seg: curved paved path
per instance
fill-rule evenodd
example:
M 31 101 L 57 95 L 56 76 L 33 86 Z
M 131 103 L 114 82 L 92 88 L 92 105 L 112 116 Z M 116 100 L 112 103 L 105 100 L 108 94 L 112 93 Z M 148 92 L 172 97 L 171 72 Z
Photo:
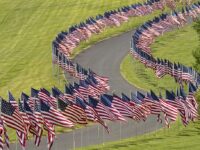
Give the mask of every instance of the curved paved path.
M 120 66 L 121 62 L 125 56 L 129 53 L 130 47 L 130 41 L 132 33 L 132 31 L 123 34 L 103 41 L 96 44 L 89 48 L 85 51 L 78 55 L 75 59 L 75 61 L 82 65 L 82 66 L 86 68 L 90 68 L 96 72 L 97 74 L 109 77 L 109 83 L 111 87 L 111 91 L 115 90 L 116 92 L 117 93 L 124 92 L 129 95 L 131 91 L 135 91 L 136 89 L 123 78 L 120 73 Z
M 75 61 L 82 65 L 83 67 L 90 68 L 100 75 L 106 76 L 110 78 L 111 91 L 115 90 L 115 94 L 116 93 L 120 94 L 123 90 L 123 92 L 129 95 L 131 91 L 137 90 L 125 80 L 123 78 L 120 73 L 120 64 L 124 57 L 128 54 L 129 48 L 129 42 L 131 38 L 131 31 L 104 41 L 98 43 L 89 48 L 75 58 Z M 118 140 L 146 133 L 157 129 L 162 126 L 156 122 L 156 118 L 154 116 L 150 116 L 146 122 L 140 122 L 138 123 L 129 119 L 127 123 L 121 123 L 117 122 L 113 123 L 109 122 L 108 125 L 110 129 L 110 135 L 104 132 L 101 126 L 95 125 L 80 129 L 76 130 L 73 132 L 66 133 L 58 135 L 53 146 L 52 150 L 65 150 L 72 149 L 75 147 L 79 147 L 97 144 L 101 144 L 105 142 Z M 45 150 L 47 146 L 46 137 L 43 137 L 39 148 L 35 147 L 32 140 L 28 141 L 27 150 Z M 15 149 L 22 150 L 19 144 L 11 144 L 11 150 L 17 150 Z M 70 81 L 73 81 L 71 77 L 69 77 Z M 73 141 L 73 136 L 75 140 L 75 144 Z

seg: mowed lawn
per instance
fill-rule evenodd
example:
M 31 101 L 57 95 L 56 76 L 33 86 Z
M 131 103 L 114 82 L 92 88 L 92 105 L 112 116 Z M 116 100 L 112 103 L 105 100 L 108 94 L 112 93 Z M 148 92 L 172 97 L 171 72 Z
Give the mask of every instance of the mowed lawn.
M 84 148 L 81 148 L 81 150 L 98 150 L 102 149 L 111 150 L 142 150 L 140 149 L 149 150 L 186 150 L 200 150 L 200 121 L 193 123 L 186 127 L 183 126 L 179 119 L 177 122 L 171 125 L 170 129 L 166 128 L 161 129 L 141 136 L 130 138 L 124 140 L 97 145 Z M 199 41 L 198 35 L 191 25 L 186 27 L 164 34 L 164 36 L 157 38 L 155 43 L 152 46 L 154 56 L 161 58 L 166 58 L 176 62 L 180 62 L 191 67 L 195 61 L 192 56 L 192 52 L 198 47 Z M 147 90 L 152 89 L 157 92 L 162 91 L 165 89 L 173 89 L 177 86 L 171 77 L 166 77 L 162 79 L 158 80 L 155 75 L 150 69 L 146 69 L 143 65 L 136 61 L 128 55 L 124 60 L 121 65 L 121 72 L 127 81 L 136 86 L 143 89 Z M 199 103 L 200 97 L 200 92 L 198 92 L 196 96 Z
M 200 122 L 195 123 L 190 125 L 186 128 L 182 126 L 180 122 L 179 122 L 175 124 L 169 129 L 161 129 L 158 131 L 140 136 L 126 139 L 119 141 L 106 143 L 99 145 L 92 146 L 83 148 L 79 148 L 78 150 L 184 150 L 199 150 L 200 146 Z
M 199 44 L 199 40 L 198 35 L 194 28 L 190 25 L 164 34 L 164 36 L 161 36 L 157 38 L 154 44 L 152 44 L 152 50 L 154 57 L 156 57 L 168 59 L 173 62 L 179 62 L 187 66 L 192 66 L 195 62 L 192 52 L 197 48 Z M 144 67 L 145 66 L 133 58 L 129 55 L 122 61 L 120 68 L 121 72 L 121 73 L 126 80 L 137 87 L 145 90 L 149 90 L 151 89 L 157 92 L 162 92 L 166 90 L 164 89 L 170 89 L 168 90 L 175 89 L 179 85 L 175 83 L 175 82 L 172 77 L 168 75 L 161 79 L 158 79 L 155 75 L 154 71 L 152 69 L 148 69 Z
M 61 75 L 60 82 L 57 77 L 53 76 L 51 58 L 51 42 L 61 30 L 67 30 L 69 26 L 80 22 L 90 16 L 95 16 L 100 13 L 125 5 L 134 3 L 140 0 L 35 0 L 31 1 L 25 0 L 0 0 L 0 71 L 0 95 L 7 99 L 7 91 L 9 90 L 14 93 L 14 97 L 18 97 L 22 91 L 29 93 L 30 91 L 30 87 L 40 88 L 41 87 L 45 87 L 48 89 L 55 85 L 62 89 L 65 83 L 64 79 Z
M 179 121 L 172 125 L 170 129 L 163 129 L 142 136 L 130 138 L 122 141 L 108 143 L 104 145 L 96 146 L 92 146 L 84 149 L 89 150 L 102 149 L 115 150 L 113 149 L 124 150 L 133 150 L 131 149 L 138 150 L 143 149 L 148 150 L 173 149 L 175 150 L 180 149 L 191 150 L 189 149 L 198 150 L 200 147 L 200 142 L 199 144 L 200 136 L 200 120 L 195 123 L 191 123 L 186 129 Z M 153 50 L 153 54 L 155 57 L 164 58 L 171 60 L 171 61 L 180 62 L 188 66 L 193 66 L 195 61 L 191 53 L 198 48 L 199 44 L 199 38 L 197 33 L 192 25 L 180 29 L 167 33 L 160 37 L 156 39 L 155 43 L 151 46 Z M 162 92 L 166 89 L 175 89 L 178 85 L 173 81 L 171 77 L 167 76 L 161 79 L 156 78 L 154 72 L 150 69 L 146 69 L 142 64 L 135 60 L 129 55 L 122 61 L 121 67 L 121 72 L 125 79 L 130 83 L 144 90 L 152 89 L 157 92 L 162 91 Z M 200 92 L 198 92 L 196 96 L 199 103 L 200 97 Z
M 56 86 L 64 90 L 64 84 L 67 83 L 61 71 L 60 76 L 54 76 L 58 69 L 57 67 L 53 72 L 51 60 L 52 59 L 51 50 L 51 43 L 52 41 L 60 31 L 69 29 L 68 28 L 72 25 L 80 22 L 91 16 L 95 16 L 100 13 L 101 14 L 108 10 L 116 9 L 122 6 L 136 3 L 142 0 L 42 0 L 33 0 L 35 1 L 21 0 L 14 1 L 8 0 L 0 0 L 0 71 L 0 95 L 7 100 L 8 89 L 12 92 L 17 99 L 19 98 L 22 91 L 30 95 L 30 87 L 39 88 L 44 87 L 50 90 L 52 86 Z M 142 17 L 134 17 L 127 23 L 125 23 L 120 27 L 106 29 L 103 33 L 94 36 L 86 42 L 83 42 L 75 51 L 73 56 L 81 52 L 85 48 L 101 40 L 109 37 L 113 35 L 119 34 L 129 30 L 141 24 L 145 20 L 149 19 L 161 12 L 157 11 L 150 15 Z M 14 130 L 8 129 L 10 141 L 16 141 L 16 134 Z M 70 131 L 67 129 L 57 127 L 55 131 L 59 132 Z

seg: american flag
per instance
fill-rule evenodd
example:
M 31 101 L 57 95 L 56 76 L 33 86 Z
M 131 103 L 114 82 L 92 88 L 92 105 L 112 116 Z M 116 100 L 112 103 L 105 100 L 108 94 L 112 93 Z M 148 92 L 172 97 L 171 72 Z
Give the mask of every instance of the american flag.
M 81 124 L 87 124 L 87 118 L 83 109 L 77 106 L 74 105 L 76 104 L 71 103 L 70 105 L 70 102 L 66 103 L 66 102 L 60 99 L 58 99 L 58 108 L 59 108 L 61 113 L 66 117 L 67 117 L 67 119 L 76 124 L 76 123 Z
M 168 127 L 169 127 L 169 123 L 171 123 L 168 121 L 172 121 L 172 122 L 177 120 L 178 116 L 178 112 L 177 108 L 172 105 L 168 104 L 164 99 L 160 99 L 160 103 L 162 111 L 164 114 L 165 118 L 165 122 Z
M 117 95 L 113 94 L 113 98 L 112 103 L 115 108 L 121 113 L 119 114 L 123 114 L 121 115 L 125 117 L 133 118 L 133 113 L 134 113 L 129 104 L 125 102 L 119 97 Z
M 79 89 L 79 85 L 78 84 L 74 82 L 73 91 L 74 91 L 73 95 L 76 97 L 78 97 L 82 99 L 84 99 L 84 96 L 80 93 Z
M 36 100 L 38 102 L 39 101 L 38 96 L 39 90 L 37 90 L 33 88 L 31 88 L 31 96 L 29 97 L 29 101 L 27 102 L 31 109 L 34 111 L 35 107 L 35 105 L 34 107 Z
M 99 93 L 97 93 L 95 88 L 91 85 L 89 84 L 90 83 L 85 80 L 81 80 L 80 82 L 80 93 L 83 93 L 85 91 L 83 90 L 85 89 L 81 88 L 82 87 L 84 87 L 87 91 L 84 93 L 89 95 L 86 96 L 90 95 L 95 98 L 98 99 L 99 95 L 98 97 Z M 83 95 L 84 97 L 84 94 Z
M 26 127 L 26 131 L 27 133 L 30 125 L 30 124 L 29 120 L 25 112 L 23 111 L 22 110 L 19 104 L 19 107 L 15 99 L 11 93 L 10 91 L 8 94 L 9 99 L 9 103 L 16 109 L 17 113 L 19 113 L 21 116 L 23 120 Z M 19 142 L 22 146 L 23 148 L 26 144 L 26 141 L 28 137 L 26 137 L 25 133 L 20 131 L 16 131 L 17 135 L 19 139 Z
M 40 105 L 41 104 L 35 103 L 35 107 L 34 112 L 35 116 L 37 119 L 38 123 L 43 124 L 44 128 L 44 131 L 45 129 L 48 133 L 48 139 L 47 137 L 48 143 L 48 149 L 50 150 L 53 144 L 55 136 L 55 126 L 48 120 L 44 118 L 41 112 Z M 38 145 L 40 144 L 41 139 L 39 137 L 35 137 L 35 144 Z
M 3 150 L 4 146 L 3 135 L 4 131 L 5 133 L 4 129 L 3 122 L 0 118 L 0 150 Z
M 95 72 L 90 69 L 89 70 L 89 74 L 95 77 L 95 78 L 105 82 L 108 83 L 109 79 L 108 77 L 104 77 L 96 74 Z
M 35 137 L 36 141 L 40 141 L 40 140 L 42 136 L 43 131 L 42 126 L 41 126 L 39 121 L 37 119 L 35 115 L 26 101 L 23 101 L 24 107 L 24 109 L 29 119 L 31 124 L 30 123 L 30 127 L 29 129 L 30 133 L 32 133 Z M 35 146 L 39 146 L 38 142 L 34 143 L 37 145 Z
M 158 78 L 162 78 L 166 73 L 166 70 L 163 60 L 159 60 L 158 58 L 156 68 L 156 75 Z
M 145 98 L 146 100 L 146 96 L 142 93 L 138 91 L 137 90 L 136 95 L 137 99 L 139 99 L 141 106 L 140 105 L 141 109 L 141 111 L 142 109 L 146 117 L 147 116 L 151 114 L 151 103 L 149 104 L 150 103 L 146 103 Z
M 126 121 L 125 119 L 115 107 L 113 106 L 112 101 L 113 97 L 112 96 L 107 94 L 103 94 L 102 96 L 101 94 L 101 102 L 105 105 L 105 109 L 106 107 L 109 112 L 110 110 L 110 113 L 114 115 L 117 120 Z
M 115 116 L 98 100 L 95 99 L 90 96 L 89 97 L 89 105 L 93 108 L 95 109 L 98 114 L 99 117 L 104 120 L 109 120 L 113 121 L 116 120 Z
M 63 93 L 56 87 L 54 86 L 52 89 L 52 96 L 56 98 L 56 99 L 60 99 L 64 101 L 65 101 L 65 97 Z
M 0 118 L 0 150 L 3 150 L 4 145 L 3 136 L 4 130 L 3 126 L 3 122 Z
M 74 91 L 73 93 L 73 88 L 72 90 L 70 86 L 69 88 L 66 84 L 65 86 L 65 90 L 64 97 L 69 100 L 72 101 L 76 98 L 73 96 Z
M 3 121 L 7 126 L 16 130 L 21 133 L 23 133 L 24 138 L 21 139 L 25 139 L 27 137 L 26 127 L 22 118 L 18 111 L 8 102 L 4 100 L 1 97 L 1 114 L 2 112 L 1 116 Z M 25 140 L 24 140 L 22 144 L 24 144 L 21 146 L 25 147 Z
M 159 121 L 162 122 L 161 118 L 160 117 L 162 111 L 160 103 L 158 98 L 152 90 L 150 94 L 148 92 L 146 98 L 145 97 L 145 102 L 146 102 L 150 104 L 151 112 L 151 114 L 156 115 L 157 115 L 158 119 L 157 118 L 158 123 Z
M 9 150 L 9 138 L 7 134 L 7 131 L 3 123 L 3 121 L 0 117 L 0 149 L 3 150 L 4 148 L 4 142 Z M 6 141 L 3 141 L 4 140 Z
M 109 88 L 108 84 L 104 81 L 101 81 L 101 80 L 97 78 L 97 79 L 92 75 L 93 76 L 89 75 L 88 78 L 89 81 L 91 85 L 92 85 L 98 89 L 99 89 L 100 93 L 105 93 Z
M 24 122 L 26 126 L 26 132 L 28 133 L 29 129 L 31 124 L 29 119 L 23 107 L 21 102 L 19 100 L 18 104 L 19 114 L 21 115 Z M 22 146 L 26 144 L 23 143 L 26 143 L 26 139 L 28 139 L 28 136 L 27 138 L 28 135 L 26 137 L 25 133 L 21 132 L 22 131 L 17 131 L 17 136 L 19 137 L 19 141 Z
M 27 127 L 27 132 L 30 126 L 30 121 L 27 115 L 21 102 L 20 103 L 20 99 L 18 102 L 18 107 L 17 107 L 19 111 L 20 115 L 21 115 L 24 122 Z M 16 108 L 16 110 L 17 110 L 17 109 Z
M 139 106 L 134 100 L 132 92 L 131 95 L 131 100 L 126 94 L 122 93 L 121 94 L 121 100 L 129 105 L 130 109 L 131 108 L 133 112 L 133 119 L 136 120 L 140 120 L 142 117 L 142 113 L 141 115 L 140 111 L 138 111 Z
M 55 109 L 57 108 L 56 101 L 56 99 L 50 95 L 52 94 L 48 93 L 50 92 L 48 91 L 44 88 L 41 88 L 38 94 L 39 99 L 46 103 L 47 104 Z
M 44 119 L 49 121 L 51 124 L 60 126 L 70 128 L 74 126 L 74 125 L 71 121 L 67 120 L 68 119 L 57 110 L 52 107 L 48 106 L 45 102 L 41 101 L 40 102 L 41 108 L 41 112 Z
M 19 104 L 21 103 L 18 104 L 15 99 L 11 93 L 10 91 L 9 94 L 9 103 L 17 110 L 15 111 L 19 111 L 17 112 L 21 115 L 24 122 L 27 126 L 27 130 L 30 123 L 28 118 L 21 105 Z
M 189 83 L 189 92 L 187 98 L 188 98 L 190 102 L 197 111 L 198 107 L 198 103 L 197 103 L 194 95 L 194 91 L 195 93 L 197 89 L 192 83 Z
M 14 108 L 18 108 L 18 105 L 14 97 L 10 91 L 8 93 L 8 97 L 9 101 L 12 105 Z
M 87 73 L 85 69 L 77 63 L 76 66 L 75 78 L 76 77 L 80 79 L 83 80 L 86 78 L 86 73 Z
M 191 102 L 189 98 L 184 95 L 183 96 L 181 91 L 180 94 L 181 92 L 181 97 L 183 101 L 188 109 L 190 113 L 190 119 L 193 121 L 198 118 L 198 110 L 196 109 L 195 108 Z M 184 90 L 182 89 L 181 89 L 182 91 Z
M 95 121 L 96 118 L 94 113 L 92 108 L 91 110 L 90 107 L 87 105 L 86 104 L 83 100 L 78 97 L 76 97 L 75 102 L 76 105 L 80 107 L 84 110 L 88 120 L 93 121 Z
M 90 95 L 90 92 L 88 88 L 90 87 L 86 84 L 84 83 L 86 82 L 82 81 L 84 82 L 80 81 L 79 86 L 79 91 L 84 98 L 84 99 L 88 99 L 88 95 Z
M 97 112 L 90 106 L 88 105 L 90 104 L 86 104 L 86 102 L 81 99 L 77 97 L 76 100 L 76 104 L 84 110 L 88 120 L 91 121 L 100 123 L 106 130 L 108 132 L 109 132 L 108 127 L 105 122 L 101 119 Z
M 134 111 L 134 118 L 137 120 L 141 120 L 145 121 L 147 117 L 148 114 L 150 114 L 146 112 L 148 112 L 146 107 L 143 106 L 144 105 L 146 106 L 147 105 L 146 101 L 145 103 L 143 102 L 139 99 L 138 98 L 136 94 L 132 93 L 131 94 L 131 98 L 130 103 Z M 123 96 L 122 99 L 124 99 L 123 97 L 125 96 Z
M 177 100 L 175 93 L 173 92 L 169 92 L 167 89 L 166 91 L 166 102 L 171 105 L 175 107 L 176 107 L 179 112 L 179 114 L 181 118 L 182 122 L 184 126 L 188 125 L 188 122 L 186 118 L 187 118 L 185 107 L 183 103 L 178 99 Z
M 31 88 L 31 97 L 39 98 L 38 97 L 39 90 L 37 90 L 33 88 Z

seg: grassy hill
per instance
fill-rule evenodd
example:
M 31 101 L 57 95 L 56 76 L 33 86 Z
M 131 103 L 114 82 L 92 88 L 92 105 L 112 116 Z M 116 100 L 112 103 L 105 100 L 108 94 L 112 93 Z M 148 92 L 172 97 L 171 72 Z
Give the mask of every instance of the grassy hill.
M 90 16 L 95 16 L 99 13 L 125 5 L 134 3 L 140 0 L 128 0 L 124 1 L 120 0 L 36 0 L 32 1 L 24 0 L 19 0 L 15 1 L 11 0 L 0 0 L 0 71 L 0 95 L 7 98 L 7 91 L 11 90 L 17 98 L 21 92 L 24 91 L 29 93 L 30 87 L 38 88 L 43 87 L 49 88 L 55 85 L 62 88 L 65 82 L 63 77 L 61 83 L 52 75 L 51 52 L 51 43 L 59 31 L 68 29 L 69 26 L 80 22 Z M 118 31 L 112 31 L 113 34 Z M 107 37 L 105 33 L 104 37 Z
M 182 123 L 179 120 L 168 129 L 164 128 L 157 131 L 140 136 L 126 139 L 124 140 L 97 145 L 84 148 L 81 148 L 81 150 L 95 150 L 99 149 L 114 150 L 139 150 L 143 149 L 148 150 L 182 150 L 199 150 L 200 144 L 199 142 L 200 138 L 200 121 L 193 123 L 186 127 L 183 127 Z M 193 56 L 193 53 L 195 50 L 195 54 L 199 54 L 199 38 L 200 32 L 195 31 L 200 29 L 200 22 L 197 23 L 199 24 L 195 23 L 195 29 L 194 24 L 165 34 L 164 36 L 157 38 L 155 42 L 152 46 L 154 56 L 162 58 L 166 58 L 176 62 L 178 61 L 184 64 L 189 66 L 193 66 L 197 62 Z M 129 55 L 122 61 L 121 67 L 121 72 L 125 79 L 132 84 L 136 85 L 136 86 L 145 90 L 152 89 L 156 91 L 164 91 L 164 89 L 175 89 L 177 85 L 172 79 L 172 78 L 168 76 L 162 79 L 158 80 L 152 70 L 144 68 L 144 65 L 136 61 Z M 200 103 L 200 92 L 198 92 L 196 96 L 199 103 Z
M 61 30 L 67 30 L 70 26 L 84 20 L 90 16 L 95 16 L 100 13 L 104 13 L 105 11 L 118 8 L 122 6 L 135 3 L 142 0 L 89 0 L 36 0 L 32 1 L 24 0 L 18 0 L 14 2 L 10 0 L 0 0 L 0 54 L 0 96 L 1 96 L 7 99 L 7 91 L 10 90 L 17 99 L 23 91 L 29 94 L 31 87 L 37 88 L 44 87 L 48 89 L 55 85 L 61 89 L 63 89 L 65 83 L 67 82 L 61 74 L 59 77 L 54 75 L 57 70 L 52 71 L 51 54 L 51 42 Z M 130 22 L 124 24 L 120 27 L 110 28 L 98 35 L 93 36 L 89 41 L 83 43 L 74 51 L 74 56 L 87 47 L 94 43 L 111 36 L 125 32 L 139 25 L 146 20 L 151 18 L 155 15 L 159 13 L 159 10 L 151 15 L 142 17 L 135 17 L 130 20 Z M 9 136 L 11 141 L 17 140 L 15 131 L 9 129 Z M 57 131 L 59 132 L 68 131 L 58 126 Z
M 22 91 L 29 93 L 30 87 L 41 88 L 39 87 L 44 87 L 48 89 L 54 85 L 62 89 L 66 81 L 61 75 L 60 83 L 57 78 L 58 77 L 53 76 L 51 60 L 51 42 L 60 30 L 66 30 L 69 26 L 84 20 L 89 16 L 93 16 L 111 9 L 117 8 L 123 5 L 131 4 L 142 0 L 68 0 L 33 0 L 35 1 L 21 0 L 14 1 L 8 0 L 0 0 L 0 51 L 1 55 L 0 56 L 0 96 L 7 98 L 7 91 L 9 90 L 14 93 L 14 96 L 18 97 Z M 130 22 L 125 24 L 118 28 L 111 28 L 99 35 L 94 36 L 87 42 L 83 42 L 75 52 L 76 54 L 86 47 L 100 40 L 113 35 L 121 33 L 139 25 L 156 14 L 158 14 L 158 12 L 151 15 L 143 17 L 133 18 Z M 16 139 L 14 131 L 9 130 L 10 140 L 12 141 Z M 61 127 L 60 131 L 64 131 Z
M 138 150 L 142 149 L 149 150 L 159 150 L 161 149 L 166 150 L 170 149 L 174 150 L 181 149 L 189 150 L 191 149 L 198 150 L 200 146 L 199 142 L 200 138 L 199 133 L 200 135 L 200 121 L 194 122 L 196 123 L 191 123 L 188 127 L 184 128 L 179 119 L 179 121 L 172 125 L 170 129 L 161 129 L 152 133 L 119 141 L 107 143 L 103 145 L 87 147 L 81 150 L 88 150 L 105 149 L 112 150 L 116 149 L 121 150 Z M 199 22 L 186 27 L 167 33 L 163 36 L 156 39 L 155 43 L 152 45 L 153 53 L 154 57 L 166 58 L 176 62 L 180 62 L 184 64 L 189 66 L 193 66 L 197 62 L 193 56 L 193 52 L 196 51 L 195 55 L 199 49 L 199 38 L 200 32 L 196 32 L 200 26 L 200 22 Z M 125 79 L 132 84 L 136 85 L 136 86 L 145 90 L 153 89 L 157 92 L 160 91 L 164 91 L 164 89 L 175 89 L 177 85 L 172 79 L 171 77 L 167 76 L 162 79 L 158 80 L 152 70 L 144 68 L 144 65 L 134 60 L 129 54 L 123 61 L 121 65 L 121 72 Z M 196 96 L 199 103 L 200 103 L 200 92 L 198 92 Z M 194 29 L 194 24 L 196 25 Z
M 198 35 L 196 31 L 191 24 L 190 26 L 186 26 L 180 29 L 175 30 L 171 32 L 165 33 L 165 35 L 157 38 L 154 44 L 151 45 L 153 52 L 154 57 L 165 58 L 175 62 L 179 62 L 187 66 L 193 66 L 195 62 L 195 59 L 192 54 L 193 51 L 196 50 L 199 45 L 198 43 L 199 39 Z M 151 89 L 157 92 L 162 92 L 166 90 L 164 89 L 170 89 L 168 90 L 174 89 L 178 86 L 173 79 L 173 78 L 168 75 L 161 79 L 158 79 L 155 75 L 154 71 L 152 69 L 148 69 L 144 67 L 144 65 L 137 61 L 129 55 L 122 61 L 120 68 L 122 76 L 130 83 L 138 87 L 139 88 L 146 90 L 150 90 Z
M 200 135 L 200 130 L 199 125 L 200 127 L 200 122 L 199 122 L 192 124 L 185 128 L 179 122 L 171 127 L 170 129 L 162 129 L 158 131 L 156 131 L 152 133 L 140 136 L 126 139 L 119 141 L 106 143 L 104 144 L 87 147 L 78 149 L 79 150 L 105 150 L 103 149 L 110 150 L 142 150 L 140 149 L 149 150 L 183 150 L 181 149 L 188 150 L 199 150 L 200 144 L 199 142 L 200 138 L 199 133 Z

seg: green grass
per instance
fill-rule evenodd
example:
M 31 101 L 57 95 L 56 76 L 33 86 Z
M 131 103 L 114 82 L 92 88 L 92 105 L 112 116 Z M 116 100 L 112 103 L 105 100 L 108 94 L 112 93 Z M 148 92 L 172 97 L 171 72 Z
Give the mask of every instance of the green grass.
M 67 82 L 62 75 L 58 77 L 54 76 L 53 77 L 51 59 L 51 42 L 61 30 L 66 30 L 69 26 L 80 22 L 90 16 L 95 16 L 99 13 L 102 13 L 108 10 L 117 8 L 123 5 L 131 4 L 142 0 L 67 0 L 36 0 L 32 1 L 22 0 L 13 1 L 9 0 L 0 0 L 0 54 L 1 52 L 0 59 L 0 95 L 7 99 L 7 91 L 9 90 L 13 93 L 15 97 L 18 97 L 22 91 L 29 93 L 30 87 L 41 88 L 39 87 L 44 87 L 48 89 L 55 85 L 61 89 L 63 89 L 65 83 Z M 81 43 L 80 47 L 75 50 L 74 56 L 90 45 L 106 38 L 129 30 L 137 26 L 146 20 L 151 18 L 155 15 L 159 13 L 159 10 L 153 14 L 148 16 L 132 18 L 130 22 L 124 24 L 118 28 L 110 28 L 101 34 L 93 36 L 89 41 Z M 9 129 L 9 136 L 11 141 L 15 140 L 16 136 L 15 132 Z M 57 128 L 58 132 L 68 131 L 69 129 Z
M 148 150 L 175 150 L 179 149 L 190 150 L 199 150 L 200 144 L 199 142 L 200 138 L 200 121 L 195 122 L 191 124 L 185 128 L 180 121 L 175 122 L 177 123 L 172 124 L 171 128 L 169 129 L 164 128 L 157 131 L 140 136 L 126 139 L 119 141 L 106 143 L 104 144 L 81 148 L 81 150 L 98 150 L 102 149 L 111 150 L 139 150 L 143 149 Z M 192 55 L 192 52 L 197 49 L 199 45 L 199 41 L 198 34 L 192 26 L 186 26 L 184 28 L 167 33 L 163 36 L 156 39 L 156 42 L 152 45 L 153 53 L 154 57 L 166 58 L 173 61 L 180 62 L 186 65 L 191 66 L 194 64 L 195 60 Z M 127 81 L 136 86 L 143 89 L 147 90 L 152 89 L 157 92 L 166 89 L 175 89 L 176 85 L 172 78 L 168 76 L 162 79 L 158 80 L 155 76 L 154 72 L 150 69 L 146 69 L 142 64 L 136 61 L 129 55 L 123 60 L 121 66 L 121 70 L 122 74 Z M 198 92 L 196 97 L 199 103 L 200 101 L 200 92 Z
M 161 129 L 152 133 L 143 135 L 141 136 L 130 138 L 119 141 L 106 143 L 104 144 L 86 147 L 84 148 L 80 148 L 80 150 L 105 150 L 103 149 L 110 150 L 142 150 L 140 149 L 147 150 L 179 150 L 177 149 L 183 150 L 181 149 L 188 150 L 199 150 L 200 144 L 199 142 L 200 138 L 200 122 L 195 123 L 191 124 L 186 128 L 182 126 L 180 122 L 179 122 L 175 124 L 169 129 Z
M 149 150 L 183 150 L 181 149 L 188 150 L 199 150 L 200 144 L 199 142 L 200 138 L 200 121 L 197 121 L 193 123 L 191 123 L 186 127 L 184 127 L 179 119 L 176 123 L 171 124 L 171 125 L 170 129 L 166 128 L 162 128 L 156 131 L 142 135 L 130 138 L 124 139 L 120 141 L 110 142 L 99 145 L 95 145 L 77 149 L 80 150 L 105 150 L 103 149 L 110 150 L 142 150 L 140 149 Z M 199 91 L 196 95 L 199 105 L 200 103 L 200 93 Z M 198 109 L 199 113 L 200 113 L 200 108 Z
M 10 90 L 16 98 L 19 97 L 22 91 L 29 93 L 31 87 L 39 88 L 44 87 L 48 89 L 55 85 L 61 89 L 63 89 L 65 83 L 67 82 L 62 75 L 54 76 L 53 73 L 51 59 L 51 42 L 61 30 L 66 30 L 72 25 L 84 20 L 90 16 L 95 16 L 100 13 L 126 5 L 135 3 L 142 0 L 94 0 L 44 0 L 33 0 L 35 1 L 19 0 L 14 2 L 10 0 L 0 0 L 0 53 L 1 51 L 0 60 L 0 95 L 7 99 L 7 91 Z M 130 22 L 124 24 L 119 28 L 111 28 L 98 35 L 94 36 L 88 41 L 81 44 L 79 48 L 75 51 L 74 56 L 90 45 L 110 36 L 127 31 L 143 22 L 143 21 L 148 19 L 159 13 L 159 10 L 152 15 L 138 18 L 132 18 Z M 16 140 L 16 134 L 14 130 L 9 129 L 9 136 L 11 141 Z M 57 127 L 55 131 L 60 132 L 70 131 L 70 130 Z M 58 71 L 58 67 L 54 72 Z
M 45 87 L 48 89 L 55 85 L 62 89 L 63 89 L 65 82 L 63 76 L 60 77 L 60 83 L 58 80 L 52 73 L 51 54 L 51 42 L 61 30 L 66 30 L 69 26 L 80 22 L 90 16 L 95 16 L 108 10 L 120 7 L 120 6 L 134 3 L 140 0 L 76 0 L 36 0 L 32 1 L 22 0 L 18 0 L 14 2 L 11 0 L 0 0 L 0 54 L 1 52 L 0 59 L 0 95 L 6 98 L 8 89 L 9 90 L 14 93 L 14 96 L 18 97 L 22 91 L 29 93 L 30 87 L 40 88 L 41 87 Z M 105 33 L 104 37 L 107 36 Z M 95 42 L 99 39 L 97 38 Z
M 124 5 L 135 3 L 142 0 L 128 0 L 124 1 L 120 0 L 102 0 L 98 1 L 90 0 L 58 0 L 60 1 L 52 0 L 43 0 L 45 1 L 37 0 L 32 1 L 20 0 L 14 2 L 10 0 L 4 1 L 5 0 L 0 0 L 0 27 L 1 31 L 0 38 L 0 71 L 1 69 L 0 78 L 0 89 L 1 87 L 0 95 L 7 99 L 7 91 L 9 90 L 13 93 L 15 97 L 19 97 L 22 91 L 29 93 L 30 87 L 41 88 L 39 87 L 44 87 L 48 89 L 55 85 L 61 89 L 63 89 L 65 83 L 67 82 L 62 75 L 56 76 L 52 74 L 58 71 L 58 67 L 53 73 L 51 61 L 51 42 L 61 30 L 66 30 L 69 26 L 80 22 L 91 16 L 95 16 L 108 10 L 114 9 Z M 79 48 L 75 51 L 74 56 L 90 45 L 112 35 L 118 34 L 128 30 L 134 26 L 139 25 L 144 19 L 148 19 L 149 15 L 139 19 L 137 18 L 131 19 L 130 23 L 126 23 L 119 28 L 115 28 L 109 29 L 101 34 L 92 37 L 91 40 L 82 43 Z M 10 128 L 8 133 L 11 141 L 16 141 L 16 132 Z M 71 130 L 58 127 L 56 129 L 57 132 L 65 132 Z
M 192 53 L 198 46 L 198 42 L 199 38 L 197 33 L 192 26 L 192 25 L 176 30 L 167 33 L 163 36 L 157 38 L 154 44 L 152 44 L 152 48 L 154 57 L 165 58 L 175 62 L 180 62 L 185 65 L 189 66 L 193 66 L 195 60 L 193 57 Z M 174 89 L 178 86 L 173 79 L 173 78 L 168 75 L 161 79 L 158 79 L 155 75 L 154 71 L 152 69 L 148 69 L 144 67 L 144 65 L 137 61 L 129 55 L 125 57 L 125 58 L 122 62 L 120 67 L 121 73 L 126 80 L 137 87 L 142 89 L 149 90 L 151 89 L 157 92 L 161 91 L 161 92 L 165 90 L 166 89 Z
M 73 52 L 72 57 L 74 57 L 78 54 L 83 51 L 87 48 L 93 44 L 106 39 L 123 33 L 128 31 L 132 30 L 140 25 L 146 21 L 152 18 L 160 13 L 160 11 L 155 11 L 155 12 L 149 15 L 140 17 L 133 17 L 129 19 L 129 22 L 125 23 L 124 23 L 119 27 L 115 27 L 104 29 L 107 30 L 101 33 L 102 34 L 93 35 L 88 41 L 84 41 L 80 44 L 78 48 L 76 48 Z

